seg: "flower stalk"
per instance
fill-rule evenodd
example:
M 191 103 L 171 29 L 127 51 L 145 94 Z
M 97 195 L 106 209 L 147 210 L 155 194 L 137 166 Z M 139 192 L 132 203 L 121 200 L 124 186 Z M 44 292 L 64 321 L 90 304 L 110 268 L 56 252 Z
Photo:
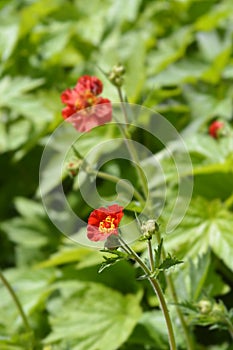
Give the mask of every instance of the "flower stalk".
M 32 329 L 29 323 L 26 315 L 24 311 L 20 301 L 18 297 L 10 284 L 6 278 L 0 270 L 0 278 L 4 286 L 5 286 L 9 293 L 16 306 L 21 317 L 25 328 L 31 335 L 32 340 L 31 342 L 33 343 L 34 334 Z M 31 345 L 30 350 L 34 348 Z
M 165 319 L 168 332 L 169 343 L 170 345 L 170 350 L 176 350 L 176 346 L 173 328 L 170 316 L 164 295 L 158 282 L 152 275 L 153 271 L 148 268 L 147 266 L 134 250 L 125 242 L 121 235 L 119 235 L 118 238 L 122 248 L 137 262 L 144 272 L 148 279 L 154 291 L 158 298 L 160 305 L 162 311 Z
M 152 244 L 151 239 L 148 239 L 147 241 L 148 251 L 149 259 L 150 263 L 151 273 L 153 273 L 155 269 L 155 267 L 153 255 Z
M 147 183 L 145 179 L 144 173 L 139 165 L 139 161 L 136 150 L 135 149 L 131 141 L 132 141 L 130 134 L 123 128 L 119 126 L 120 130 L 122 133 L 126 143 L 129 152 L 133 161 L 134 161 L 139 180 L 141 182 L 143 194 L 145 199 L 147 199 L 148 198 Z M 125 103 L 122 92 L 121 87 L 117 87 L 117 88 L 121 104 L 122 111 L 126 122 L 128 125 L 128 119 L 127 112 L 125 108 Z
M 129 122 L 127 113 L 124 103 L 125 103 L 124 100 L 121 87 L 119 86 L 117 86 L 117 89 L 119 97 L 121 104 L 121 106 L 123 113 L 125 121 L 125 122 L 128 126 Z
M 171 275 L 166 274 L 165 278 L 173 300 L 177 314 L 179 318 L 185 337 L 186 340 L 187 350 L 195 350 L 192 337 L 190 336 L 187 324 L 186 323 L 184 316 L 178 304 L 179 304 L 179 302 L 176 290 L 173 279 Z M 164 257 L 166 256 L 166 252 L 164 246 L 162 246 L 162 256 Z M 159 243 L 161 240 L 160 232 L 158 230 L 157 232 L 157 237 Z

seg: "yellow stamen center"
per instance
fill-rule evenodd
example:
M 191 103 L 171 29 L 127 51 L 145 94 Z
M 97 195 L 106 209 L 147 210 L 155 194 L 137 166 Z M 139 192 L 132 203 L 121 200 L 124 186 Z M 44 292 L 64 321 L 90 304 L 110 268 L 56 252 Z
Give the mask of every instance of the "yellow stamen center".
M 113 218 L 109 215 L 110 216 L 107 216 L 104 220 L 100 222 L 99 227 L 99 231 L 102 233 L 108 233 L 114 230 L 115 229 L 115 225 L 114 222 L 115 218 Z

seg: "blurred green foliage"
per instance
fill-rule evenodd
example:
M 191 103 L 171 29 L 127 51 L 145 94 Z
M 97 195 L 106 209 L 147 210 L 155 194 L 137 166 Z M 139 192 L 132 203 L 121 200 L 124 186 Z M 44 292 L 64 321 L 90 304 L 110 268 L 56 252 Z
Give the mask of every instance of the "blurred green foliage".
M 149 107 L 164 115 L 177 129 L 184 138 L 193 163 L 194 191 L 190 207 L 183 221 L 174 233 L 165 237 L 165 245 L 185 262 L 173 270 L 179 298 L 183 303 L 196 341 L 195 349 L 232 350 L 230 336 L 225 322 L 207 315 L 204 322 L 195 308 L 195 317 L 190 314 L 190 306 L 203 299 L 219 300 L 225 304 L 224 316 L 232 306 L 233 288 L 233 234 L 233 143 L 232 139 L 233 55 L 232 47 L 233 29 L 233 4 L 231 0 L 183 0 L 161 1 L 139 0 L 94 0 L 87 2 L 80 0 L 1 0 L 0 5 L 0 178 L 2 188 L 0 195 L 0 232 L 1 246 L 0 263 L 5 275 L 18 295 L 35 333 L 35 349 L 110 350 L 167 350 L 168 346 L 164 323 L 156 301 L 145 281 L 136 282 L 137 268 L 130 263 L 121 262 L 99 276 L 97 272 L 102 260 L 101 253 L 77 246 L 62 235 L 50 221 L 43 207 L 39 194 L 39 166 L 44 146 L 49 136 L 62 121 L 60 94 L 67 87 L 75 85 L 78 77 L 84 74 L 96 75 L 104 82 L 104 96 L 116 102 L 118 98 L 117 92 L 98 67 L 108 72 L 115 63 L 122 62 L 126 67 L 124 91 L 129 101 Z M 15 307 L 4 286 L 0 283 L 0 348 L 7 350 L 29 350 L 26 332 Z M 161 162 L 167 180 L 168 198 L 161 222 L 165 222 L 172 208 L 169 203 L 174 197 L 177 183 L 173 164 L 163 153 L 162 146 L 156 141 L 152 144 L 148 135 L 134 131 L 133 137 L 151 148 Z M 85 220 L 91 209 L 84 205 L 76 183 L 73 190 L 70 178 L 64 180 L 68 200 Z M 116 129 L 103 127 L 83 136 L 83 153 L 87 152 L 103 138 L 117 137 Z M 222 119 L 227 127 L 226 137 L 216 140 L 209 137 L 208 126 L 213 119 Z M 131 169 L 125 174 L 125 162 L 117 164 L 108 163 L 104 170 L 116 175 L 133 179 L 135 175 Z M 171 305 L 171 312 L 175 325 L 179 349 L 185 349 L 184 335 L 176 321 L 176 315 Z M 114 188 L 109 184 L 100 182 L 100 193 L 114 195 Z M 61 150 L 70 135 L 64 135 L 64 140 L 57 140 Z M 210 331 L 206 325 L 217 325 L 221 330 Z M 228 323 L 232 322 L 232 312 L 229 311 Z

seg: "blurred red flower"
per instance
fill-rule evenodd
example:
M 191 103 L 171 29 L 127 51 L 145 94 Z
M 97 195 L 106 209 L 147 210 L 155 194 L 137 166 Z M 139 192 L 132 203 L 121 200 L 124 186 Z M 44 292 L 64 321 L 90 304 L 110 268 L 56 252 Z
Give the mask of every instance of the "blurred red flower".
M 85 76 L 80 77 L 76 85 L 73 89 L 68 89 L 62 92 L 61 97 L 62 102 L 67 105 L 62 111 L 62 115 L 64 119 L 73 124 L 76 129 L 81 132 L 86 132 L 99 125 L 101 125 L 111 121 L 112 115 L 112 108 L 110 100 L 102 97 L 98 96 L 102 91 L 103 87 L 102 83 L 97 77 L 93 76 L 89 76 L 85 75 Z
M 101 241 L 107 239 L 111 235 L 118 235 L 118 227 L 121 220 L 124 214 L 123 211 L 123 207 L 116 204 L 105 208 L 101 207 L 93 211 L 90 215 L 88 220 L 87 233 L 87 237 L 92 241 Z
M 209 135 L 212 136 L 212 137 L 217 139 L 219 137 L 219 133 L 222 128 L 224 127 L 224 123 L 220 121 L 215 121 L 211 123 L 209 127 Z

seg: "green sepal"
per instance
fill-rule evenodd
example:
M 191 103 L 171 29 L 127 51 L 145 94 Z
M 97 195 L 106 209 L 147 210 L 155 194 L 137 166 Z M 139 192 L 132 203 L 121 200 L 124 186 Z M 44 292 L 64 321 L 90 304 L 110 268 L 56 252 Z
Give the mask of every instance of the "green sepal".
M 176 257 L 172 257 L 169 253 L 168 255 L 159 266 L 159 270 L 162 270 L 163 271 L 168 269 L 178 264 L 180 264 L 184 262 L 180 260 L 179 261 Z
M 101 265 L 98 271 L 98 273 L 100 273 L 107 268 L 113 265 L 122 260 L 124 260 L 128 258 L 128 256 L 124 253 L 117 250 L 112 250 L 104 249 L 100 251 L 106 252 L 116 256 L 107 257 L 109 256 L 103 256 L 104 260 L 105 260 Z

